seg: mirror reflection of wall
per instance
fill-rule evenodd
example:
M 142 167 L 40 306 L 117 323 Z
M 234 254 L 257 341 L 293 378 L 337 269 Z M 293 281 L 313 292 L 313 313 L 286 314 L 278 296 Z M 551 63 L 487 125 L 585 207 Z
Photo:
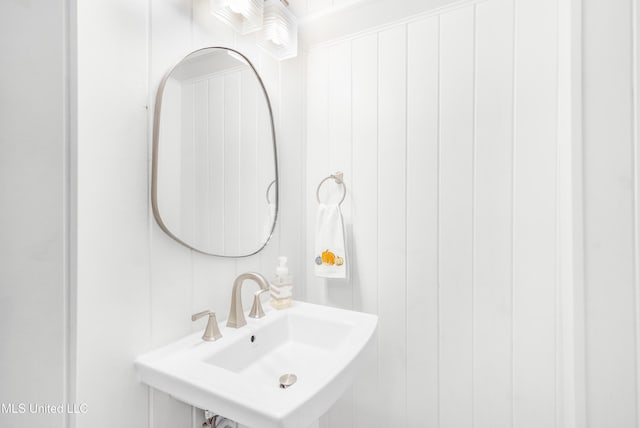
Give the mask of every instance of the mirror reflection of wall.
M 161 110 L 157 135 L 157 173 L 154 189 L 157 208 L 156 217 L 168 233 L 185 245 L 205 253 L 224 256 L 242 256 L 254 253 L 262 248 L 269 239 L 275 222 L 277 198 L 277 183 L 267 196 L 268 187 L 276 180 L 275 147 L 269 103 L 260 80 L 250 63 L 237 53 L 223 48 L 209 48 L 190 55 L 173 69 L 162 88 Z

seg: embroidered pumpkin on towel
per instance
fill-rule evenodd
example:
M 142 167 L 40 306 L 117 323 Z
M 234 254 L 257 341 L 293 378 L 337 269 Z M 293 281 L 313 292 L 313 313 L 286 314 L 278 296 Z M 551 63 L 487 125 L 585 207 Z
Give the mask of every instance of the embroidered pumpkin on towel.
M 335 255 L 327 249 L 323 252 L 322 253 L 322 262 L 329 265 L 333 266 L 335 263 Z

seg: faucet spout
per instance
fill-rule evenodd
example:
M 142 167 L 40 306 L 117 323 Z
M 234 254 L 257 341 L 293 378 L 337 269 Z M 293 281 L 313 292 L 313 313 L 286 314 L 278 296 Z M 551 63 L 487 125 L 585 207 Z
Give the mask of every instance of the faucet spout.
M 231 305 L 226 327 L 239 328 L 246 325 L 246 321 L 243 310 L 241 291 L 242 285 L 246 279 L 250 279 L 257 283 L 260 289 L 260 293 L 269 290 L 268 282 L 264 276 L 258 273 L 252 272 L 248 272 L 240 275 L 236 278 L 233 285 Z M 262 317 L 264 313 L 261 307 L 256 310 L 252 310 L 252 314 L 257 314 L 257 317 Z M 256 300 L 254 301 L 254 305 L 261 305 L 260 302 L 259 297 L 256 296 Z

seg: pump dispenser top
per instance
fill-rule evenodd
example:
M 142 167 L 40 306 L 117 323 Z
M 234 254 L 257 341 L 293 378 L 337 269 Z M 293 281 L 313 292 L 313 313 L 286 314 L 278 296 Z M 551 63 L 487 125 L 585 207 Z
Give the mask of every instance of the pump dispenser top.
M 278 264 L 275 270 L 275 276 L 270 286 L 271 304 L 275 309 L 283 309 L 289 307 L 291 304 L 293 283 L 292 278 L 289 274 L 289 270 L 287 264 L 288 260 L 286 256 L 280 256 L 278 259 Z

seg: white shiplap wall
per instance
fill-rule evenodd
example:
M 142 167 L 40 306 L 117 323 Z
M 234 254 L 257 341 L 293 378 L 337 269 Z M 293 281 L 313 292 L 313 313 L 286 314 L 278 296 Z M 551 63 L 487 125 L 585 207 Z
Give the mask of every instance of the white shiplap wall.
M 135 355 L 203 326 L 190 324 L 188 315 L 206 304 L 226 316 L 233 275 L 253 267 L 270 274 L 277 253 L 310 256 L 298 236 L 305 226 L 309 245 L 315 209 L 314 190 L 320 179 L 337 169 L 345 170 L 349 195 L 343 207 L 348 224 L 352 260 L 350 281 L 324 283 L 306 275 L 308 300 L 377 313 L 381 316 L 375 351 L 366 356 L 365 374 L 321 423 L 332 428 L 376 426 L 425 427 L 563 427 L 554 421 L 559 410 L 557 347 L 556 185 L 555 122 L 556 9 L 553 0 L 490 0 L 362 33 L 358 37 L 314 47 L 303 65 L 297 60 L 276 64 L 258 53 L 250 40 L 236 37 L 210 17 L 202 0 L 110 0 L 78 5 L 78 221 L 77 354 L 76 382 L 77 402 L 87 402 L 91 414 L 74 418 L 75 426 L 172 427 L 199 423 L 192 409 L 163 394 L 149 392 L 137 382 L 130 363 Z M 274 99 L 279 130 L 283 207 L 277 240 L 259 257 L 236 261 L 213 259 L 185 250 L 160 233 L 148 209 L 148 177 L 151 106 L 161 75 L 186 52 L 209 43 L 238 47 L 256 61 Z M 613 4 L 585 1 L 585 181 L 587 418 L 590 426 L 637 426 L 637 371 L 637 252 L 632 238 L 637 231 L 637 152 L 631 92 L 638 46 L 631 15 L 639 10 L 634 0 Z M 301 144 L 301 122 L 306 122 L 306 142 Z M 299 97 L 306 91 L 306 118 Z M 306 157 L 306 175 L 299 170 Z
M 366 373 L 321 422 L 327 427 L 555 427 L 559 398 L 557 323 L 557 158 L 557 3 L 551 0 L 489 0 L 465 4 L 312 47 L 307 54 L 307 139 L 306 200 L 307 240 L 312 244 L 315 209 L 315 185 L 336 169 L 344 171 L 349 195 L 342 207 L 350 240 L 350 277 L 347 281 L 319 280 L 312 275 L 312 245 L 307 245 L 307 296 L 312 301 L 376 313 L 380 316 L 375 351 L 368 355 Z
M 241 272 L 256 270 L 271 277 L 279 254 L 290 256 L 292 274 L 299 274 L 302 187 L 300 181 L 303 149 L 300 144 L 302 129 L 300 117 L 302 85 L 301 62 L 279 63 L 257 49 L 252 36 L 242 38 L 214 18 L 208 11 L 208 2 L 196 0 L 105 0 L 90 3 L 78 2 L 78 197 L 77 362 L 77 402 L 86 402 L 90 413 L 74 417 L 75 426 L 150 428 L 200 426 L 203 417 L 193 409 L 162 393 L 150 390 L 139 383 L 132 366 L 136 355 L 202 328 L 204 323 L 191 323 L 190 314 L 207 308 L 216 311 L 222 320 L 227 316 L 233 279 Z M 281 211 L 274 239 L 256 256 L 237 260 L 216 258 L 191 251 L 174 242 L 159 229 L 152 216 L 149 202 L 152 108 L 160 79 L 178 60 L 191 51 L 204 46 L 226 46 L 236 48 L 248 56 L 260 72 L 273 103 L 279 149 L 281 189 Z M 245 305 L 250 305 L 251 285 L 246 287 Z M 304 288 L 298 287 L 295 295 L 304 298 Z

